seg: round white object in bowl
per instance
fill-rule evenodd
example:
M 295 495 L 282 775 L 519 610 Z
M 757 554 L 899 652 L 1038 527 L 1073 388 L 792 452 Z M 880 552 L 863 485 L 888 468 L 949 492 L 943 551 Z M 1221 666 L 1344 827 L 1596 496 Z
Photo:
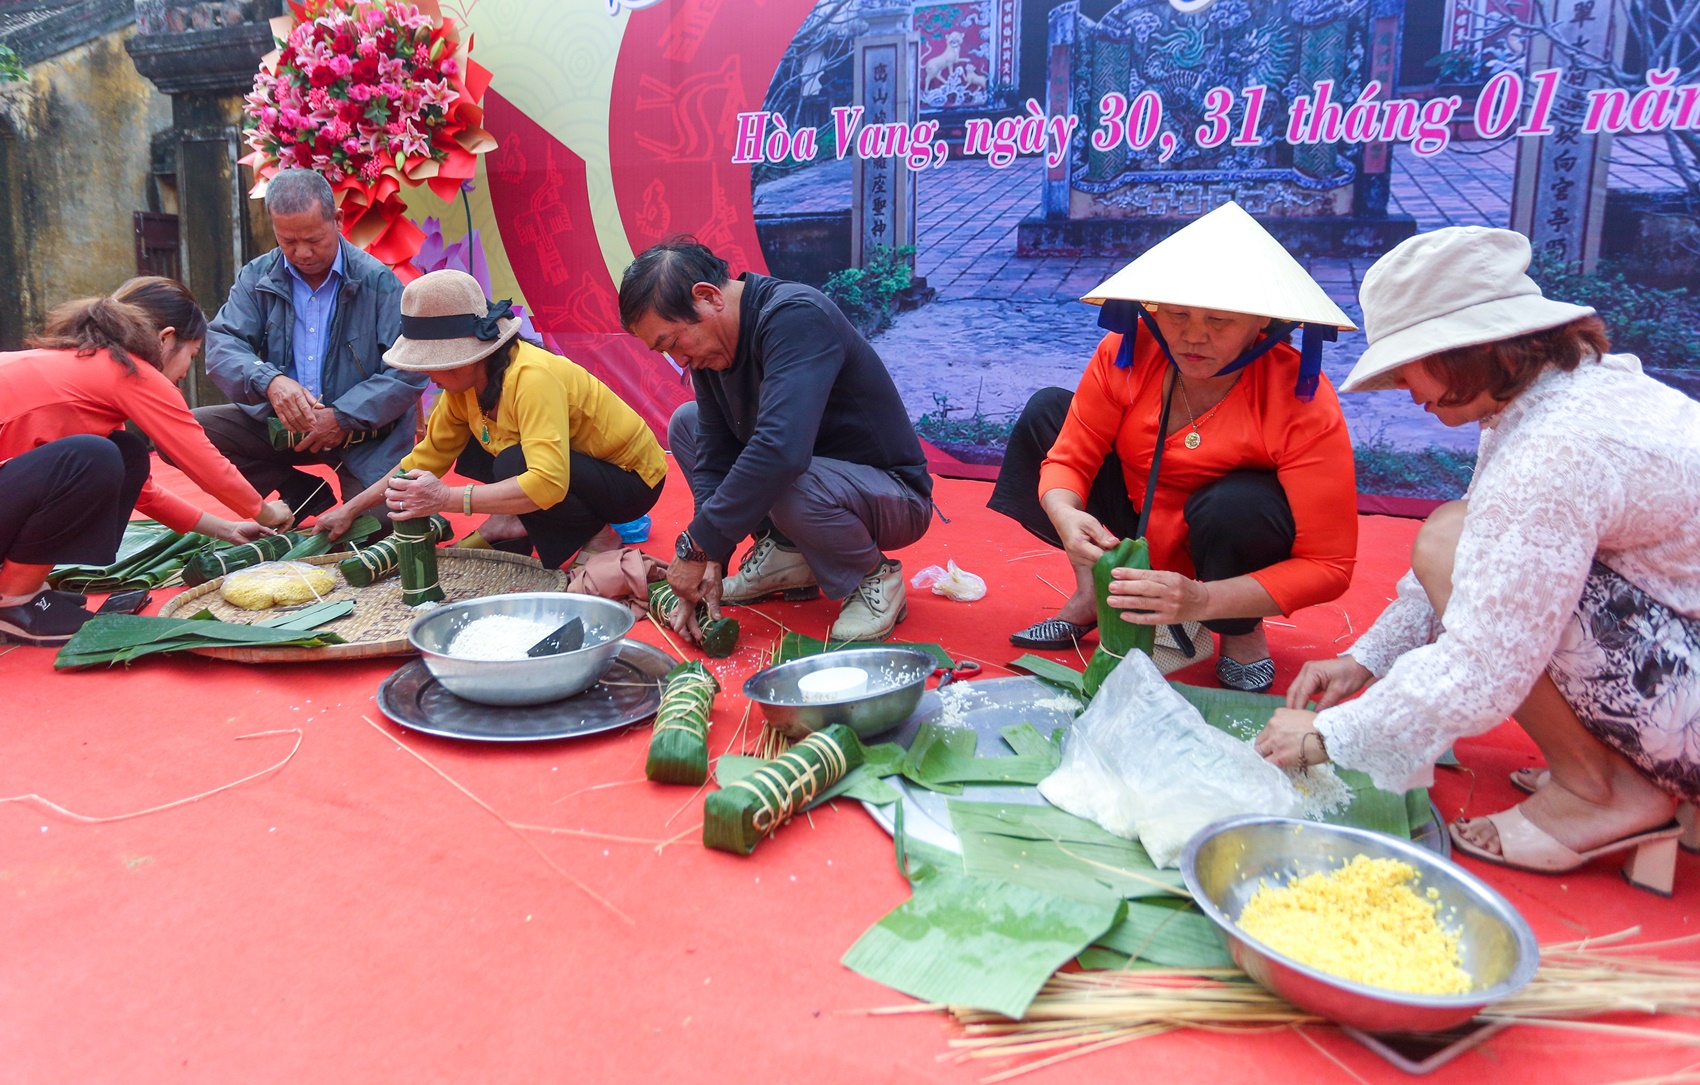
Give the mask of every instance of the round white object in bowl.
M 857 667 L 831 667 L 803 675 L 798 681 L 798 691 L 806 702 L 817 703 L 826 703 L 861 697 L 867 693 L 869 682 L 868 671 Z

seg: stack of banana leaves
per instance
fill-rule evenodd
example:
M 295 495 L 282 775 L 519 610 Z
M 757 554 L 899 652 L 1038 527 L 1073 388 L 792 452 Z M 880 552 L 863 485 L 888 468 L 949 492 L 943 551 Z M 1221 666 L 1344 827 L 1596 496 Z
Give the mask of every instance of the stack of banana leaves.
M 156 588 L 175 580 L 186 562 L 201 550 L 225 548 L 229 544 L 195 533 L 180 534 L 152 520 L 134 520 L 127 524 L 114 562 L 108 566 L 62 565 L 55 567 L 49 577 L 50 585 L 59 590 L 94 594 Z
M 207 609 L 185 619 L 118 615 L 92 617 L 60 650 L 55 659 L 56 670 L 73 670 L 104 664 L 128 663 L 148 655 L 183 651 L 203 647 L 317 647 L 345 642 L 335 633 L 313 631 L 319 626 L 348 614 L 355 608 L 351 600 L 317 602 L 250 625 L 218 621 Z
M 971 793 L 946 801 L 962 854 L 939 851 L 904 836 L 897 807 L 899 865 L 911 882 L 912 897 L 868 930 L 842 958 L 847 967 L 924 1001 L 969 1006 L 1019 1019 L 1048 977 L 1071 960 L 1084 969 L 1162 966 L 1200 968 L 1233 966 L 1215 925 L 1193 906 L 1178 870 L 1158 868 L 1140 845 L 1048 805 L 975 802 Z M 946 795 L 970 783 L 1024 784 L 1042 779 L 1056 763 L 1062 728 L 1047 737 L 1026 724 L 1001 732 L 1014 757 L 974 757 L 975 735 L 971 730 L 924 727 L 901 758 L 870 756 L 860 774 L 868 778 L 893 774 Z M 1334 769 L 1353 795 L 1349 804 L 1324 817 L 1329 822 L 1372 829 L 1407 839 L 1430 826 L 1432 812 L 1425 789 L 1402 794 L 1379 791 L 1361 773 Z M 1213 725 L 1249 741 L 1283 702 L 1277 697 L 1176 685 L 1176 689 Z M 850 795 L 880 802 L 872 786 L 885 780 L 855 781 Z M 1078 695 L 1080 672 L 1052 678 Z
M 231 569 L 223 570 L 214 556 L 234 548 L 232 544 L 193 532 L 180 534 L 152 520 L 134 520 L 127 524 L 114 562 L 108 566 L 60 565 L 49 576 L 51 587 L 66 591 L 97 594 L 168 586 L 185 579 L 184 568 L 192 564 L 216 570 L 214 576 L 241 566 L 239 562 L 227 562 Z M 346 535 L 334 543 L 326 535 L 293 532 L 276 538 L 288 541 L 272 544 L 279 552 L 273 556 L 279 560 L 317 556 L 344 545 L 363 541 L 382 527 L 374 517 L 361 516 Z M 188 582 L 205 582 L 203 576 Z

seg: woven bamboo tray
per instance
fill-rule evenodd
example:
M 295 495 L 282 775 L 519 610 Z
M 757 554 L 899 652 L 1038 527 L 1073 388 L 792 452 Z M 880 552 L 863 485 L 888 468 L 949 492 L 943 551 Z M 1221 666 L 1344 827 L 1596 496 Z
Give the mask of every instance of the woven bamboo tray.
M 330 601 L 355 600 L 354 612 L 317 628 L 340 635 L 347 643 L 315 647 L 208 647 L 189 649 L 197 655 L 238 662 L 312 662 L 415 654 L 406 637 L 407 626 L 422 613 L 403 605 L 399 577 L 393 575 L 361 589 L 349 586 L 338 572 L 338 587 L 323 598 Z M 567 576 L 563 571 L 543 568 L 535 558 L 491 550 L 472 550 L 447 547 L 437 549 L 439 578 L 448 602 L 515 592 L 566 590 Z M 159 616 L 187 618 L 205 608 L 222 621 L 249 625 L 284 612 L 277 610 L 246 610 L 226 602 L 218 592 L 223 578 L 219 578 L 184 592 L 163 605 Z M 343 553 L 300 559 L 315 565 L 334 565 L 350 555 Z

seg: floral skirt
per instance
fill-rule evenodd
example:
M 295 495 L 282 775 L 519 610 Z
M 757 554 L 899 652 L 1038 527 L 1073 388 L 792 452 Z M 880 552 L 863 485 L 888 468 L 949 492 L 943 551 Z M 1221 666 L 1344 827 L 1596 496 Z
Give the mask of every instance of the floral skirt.
M 1700 619 L 1678 615 L 1601 563 L 1595 561 L 1575 613 L 1570 617 L 1547 672 L 1588 731 L 1632 761 L 1653 783 L 1687 801 L 1700 802 Z

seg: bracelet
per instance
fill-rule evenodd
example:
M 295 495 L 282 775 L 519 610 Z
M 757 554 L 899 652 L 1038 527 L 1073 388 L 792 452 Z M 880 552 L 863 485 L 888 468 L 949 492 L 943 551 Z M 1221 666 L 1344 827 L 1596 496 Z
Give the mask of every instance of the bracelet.
M 473 492 L 474 484 L 470 483 L 464 487 L 463 494 L 463 514 L 468 515 L 473 515 Z
M 1305 742 L 1312 737 L 1316 737 L 1322 757 L 1315 764 L 1326 764 L 1329 760 L 1325 737 L 1318 731 L 1305 732 L 1301 737 L 1297 766 L 1301 772 L 1308 772 L 1309 762 L 1305 752 Z

